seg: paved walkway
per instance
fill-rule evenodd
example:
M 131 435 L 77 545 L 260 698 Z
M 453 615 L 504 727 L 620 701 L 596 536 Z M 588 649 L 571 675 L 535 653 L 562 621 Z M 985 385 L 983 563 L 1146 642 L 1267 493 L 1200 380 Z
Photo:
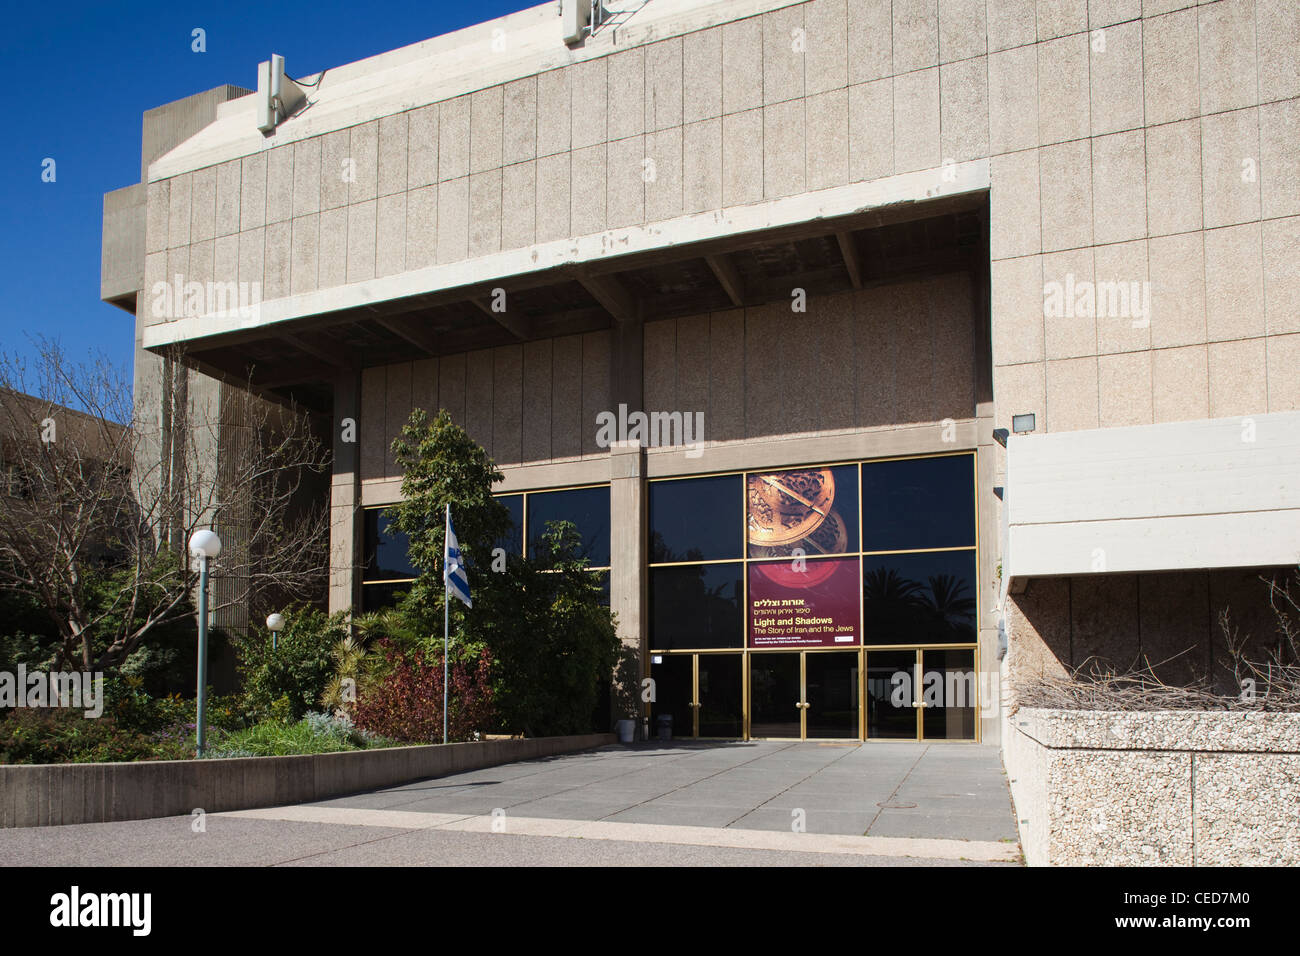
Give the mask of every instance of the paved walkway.
M 203 833 L 194 834 L 190 818 L 0 831 L 0 864 L 57 863 L 65 856 L 82 864 L 313 864 L 694 865 L 818 865 L 1007 864 L 1021 859 L 1009 795 L 997 748 L 970 744 L 753 742 L 622 746 L 496 767 L 316 803 L 209 815 Z

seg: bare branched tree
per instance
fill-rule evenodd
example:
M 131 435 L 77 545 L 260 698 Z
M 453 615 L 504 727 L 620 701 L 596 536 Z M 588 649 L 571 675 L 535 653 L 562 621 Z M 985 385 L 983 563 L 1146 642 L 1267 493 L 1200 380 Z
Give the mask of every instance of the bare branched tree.
M 328 470 L 328 451 L 312 433 L 309 415 L 228 386 L 189 389 L 183 354 L 167 356 L 160 394 L 133 394 L 130 376 L 102 358 L 73 364 L 57 344 L 39 340 L 33 365 L 11 356 L 0 356 L 0 433 L 5 481 L 0 483 L 0 587 L 26 596 L 43 608 L 61 643 L 55 666 L 98 670 L 115 668 L 163 626 L 193 613 L 191 598 L 198 579 L 186 549 L 194 530 L 211 526 L 222 536 L 226 547 L 210 568 L 214 580 L 212 611 L 247 621 L 262 610 L 296 600 L 316 601 L 325 593 L 328 569 L 328 504 L 314 487 Z

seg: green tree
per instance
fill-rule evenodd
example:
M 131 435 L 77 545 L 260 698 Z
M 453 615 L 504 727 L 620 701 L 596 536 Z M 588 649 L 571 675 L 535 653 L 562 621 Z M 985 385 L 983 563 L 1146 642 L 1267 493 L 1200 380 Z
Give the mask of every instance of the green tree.
M 452 599 L 452 658 L 469 661 L 485 647 L 492 653 L 494 695 L 502 730 L 533 735 L 587 732 L 602 682 L 610 682 L 619 647 L 613 616 L 603 604 L 602 581 L 578 555 L 581 540 L 571 523 L 553 523 L 542 536 L 540 552 L 534 559 L 497 550 L 512 528 L 508 510 L 492 494 L 492 487 L 505 479 L 485 451 L 442 410 L 431 421 L 423 410 L 415 410 L 393 447 L 395 458 L 403 467 L 403 502 L 388 510 L 396 527 L 408 536 L 410 561 L 422 572 L 401 605 L 403 615 L 425 639 L 422 647 L 431 659 L 441 659 L 444 591 L 442 575 L 446 504 L 451 503 L 454 526 L 467 566 L 474 605 L 471 609 Z

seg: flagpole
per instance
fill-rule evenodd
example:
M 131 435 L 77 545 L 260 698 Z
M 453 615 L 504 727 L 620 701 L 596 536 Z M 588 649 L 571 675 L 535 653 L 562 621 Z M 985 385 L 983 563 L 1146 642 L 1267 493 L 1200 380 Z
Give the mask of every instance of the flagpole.
M 450 522 L 450 502 L 446 506 L 446 516 L 444 542 L 444 657 L 443 732 L 443 741 L 445 745 L 448 741 L 448 689 L 447 685 L 448 675 L 449 619 L 450 592 L 449 579 L 447 573 L 447 556 L 449 548 Z

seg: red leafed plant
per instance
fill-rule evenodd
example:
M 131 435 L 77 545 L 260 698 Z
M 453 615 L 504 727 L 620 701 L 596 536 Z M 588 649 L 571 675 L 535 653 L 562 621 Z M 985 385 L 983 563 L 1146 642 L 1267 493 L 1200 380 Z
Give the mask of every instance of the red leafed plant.
M 420 649 L 403 649 L 386 638 L 377 642 L 385 665 L 359 688 L 353 718 L 355 726 L 380 735 L 403 741 L 433 743 L 443 742 L 443 669 L 441 660 L 429 661 Z M 474 661 L 452 661 L 449 668 L 449 741 L 471 740 L 475 731 L 484 731 L 495 724 L 489 653 L 485 648 Z

